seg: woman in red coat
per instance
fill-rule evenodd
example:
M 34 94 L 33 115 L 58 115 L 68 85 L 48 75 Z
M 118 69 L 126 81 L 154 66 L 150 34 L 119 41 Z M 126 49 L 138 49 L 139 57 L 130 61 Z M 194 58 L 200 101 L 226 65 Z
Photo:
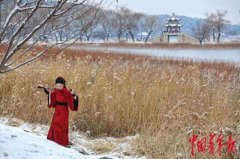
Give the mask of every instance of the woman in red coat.
M 69 120 L 68 122 L 69 116 L 69 108 L 73 111 L 77 111 L 78 109 L 78 96 L 73 93 L 73 92 L 68 90 L 65 85 L 65 81 L 62 77 L 58 77 L 56 80 L 56 87 L 55 89 L 51 91 L 46 89 L 44 89 L 46 94 L 48 95 L 48 107 L 51 108 L 55 108 L 55 111 L 53 116 L 52 121 L 47 137 L 47 139 L 51 140 L 63 146 L 67 146 L 69 145 L 68 132 Z

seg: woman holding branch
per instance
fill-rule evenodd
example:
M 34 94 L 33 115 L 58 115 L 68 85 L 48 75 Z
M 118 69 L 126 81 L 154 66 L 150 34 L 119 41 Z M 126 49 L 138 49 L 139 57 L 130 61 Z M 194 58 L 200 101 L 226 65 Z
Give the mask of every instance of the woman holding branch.
M 51 108 L 55 108 L 55 111 L 53 116 L 52 121 L 47 137 L 47 139 L 51 140 L 65 147 L 69 145 L 68 133 L 69 121 L 69 108 L 73 111 L 77 111 L 78 109 L 78 96 L 74 94 L 72 90 L 68 90 L 65 85 L 66 81 L 61 77 L 58 77 L 55 82 L 56 86 L 56 88 L 52 90 L 45 88 L 44 89 L 45 92 L 48 96 L 48 107 Z

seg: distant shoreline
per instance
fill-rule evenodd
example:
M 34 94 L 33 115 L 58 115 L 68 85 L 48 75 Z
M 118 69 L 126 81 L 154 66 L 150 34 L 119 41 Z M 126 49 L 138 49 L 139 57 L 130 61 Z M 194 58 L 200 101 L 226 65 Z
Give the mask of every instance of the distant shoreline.
M 87 47 L 85 46 L 92 47 L 90 46 L 108 48 L 108 47 L 125 48 L 137 48 L 141 49 L 141 48 L 145 49 L 149 48 L 154 49 L 186 49 L 193 50 L 191 49 L 204 50 L 216 50 L 221 49 L 219 50 L 226 49 L 240 49 L 240 43 L 230 43 L 212 44 L 204 44 L 203 46 L 190 44 L 149 44 L 143 44 L 135 43 L 137 44 L 127 43 L 76 43 L 71 46 L 72 47 Z

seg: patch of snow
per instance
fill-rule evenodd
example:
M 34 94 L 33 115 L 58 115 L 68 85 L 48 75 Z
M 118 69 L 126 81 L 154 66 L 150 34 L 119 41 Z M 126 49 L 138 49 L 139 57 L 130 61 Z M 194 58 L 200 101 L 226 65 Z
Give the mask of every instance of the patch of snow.
M 7 126 L 2 124 L 0 124 L 0 158 L 3 159 L 31 159 L 35 158 L 38 159 L 55 159 L 59 158 L 64 159 L 96 159 L 101 158 L 93 155 L 83 155 L 72 149 L 63 147 L 51 141 L 47 140 L 46 139 L 45 137 L 36 135 L 32 133 L 26 132 L 20 128 L 16 127 Z
M 32 158 L 41 159 L 99 159 L 103 158 L 112 159 L 146 159 L 144 157 L 127 156 L 123 154 L 128 150 L 131 150 L 131 144 L 127 143 L 139 137 L 138 135 L 131 137 L 131 136 L 123 138 L 115 138 L 107 137 L 109 138 L 90 139 L 87 134 L 78 132 L 72 132 L 69 134 L 70 140 L 74 142 L 74 146 L 71 148 L 66 148 L 46 139 L 46 137 L 48 130 L 48 126 L 37 124 L 28 124 L 21 120 L 16 119 L 4 118 L 0 118 L 0 159 L 34 159 Z M 91 147 L 99 147 L 104 149 L 104 143 L 114 145 L 114 148 L 110 149 L 112 151 L 101 152 L 97 152 Z M 83 155 L 76 150 L 84 150 L 91 155 Z

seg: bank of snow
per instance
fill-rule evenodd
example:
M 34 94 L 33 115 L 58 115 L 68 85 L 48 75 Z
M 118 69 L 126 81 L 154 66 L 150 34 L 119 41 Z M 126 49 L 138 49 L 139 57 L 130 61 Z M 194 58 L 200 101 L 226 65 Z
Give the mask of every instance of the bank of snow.
M 0 159 L 31 159 L 35 158 L 38 159 L 99 159 L 103 158 L 114 159 L 131 159 L 139 157 L 124 156 L 120 153 L 114 152 L 109 152 L 104 154 L 94 155 L 84 155 L 80 153 L 74 149 L 70 148 L 66 148 L 46 139 L 46 134 L 47 126 L 34 126 L 29 124 L 23 123 L 19 124 L 19 122 L 16 123 L 11 121 L 9 125 L 9 119 L 0 119 Z M 95 154 L 83 145 L 78 145 L 78 148 L 86 150 L 91 154 Z M 86 143 L 89 142 L 85 139 L 81 139 L 82 143 Z M 97 142 L 98 146 L 101 146 L 99 142 Z M 143 156 L 138 158 L 144 158 Z M 90 143 L 94 141 L 89 141 Z
M 34 159 L 32 158 L 41 159 L 95 159 L 100 158 L 100 157 L 88 155 L 83 155 L 72 149 L 63 147 L 45 139 L 43 136 L 38 136 L 38 135 L 23 131 L 22 129 L 1 124 L 0 125 L 0 158 L 3 159 Z

